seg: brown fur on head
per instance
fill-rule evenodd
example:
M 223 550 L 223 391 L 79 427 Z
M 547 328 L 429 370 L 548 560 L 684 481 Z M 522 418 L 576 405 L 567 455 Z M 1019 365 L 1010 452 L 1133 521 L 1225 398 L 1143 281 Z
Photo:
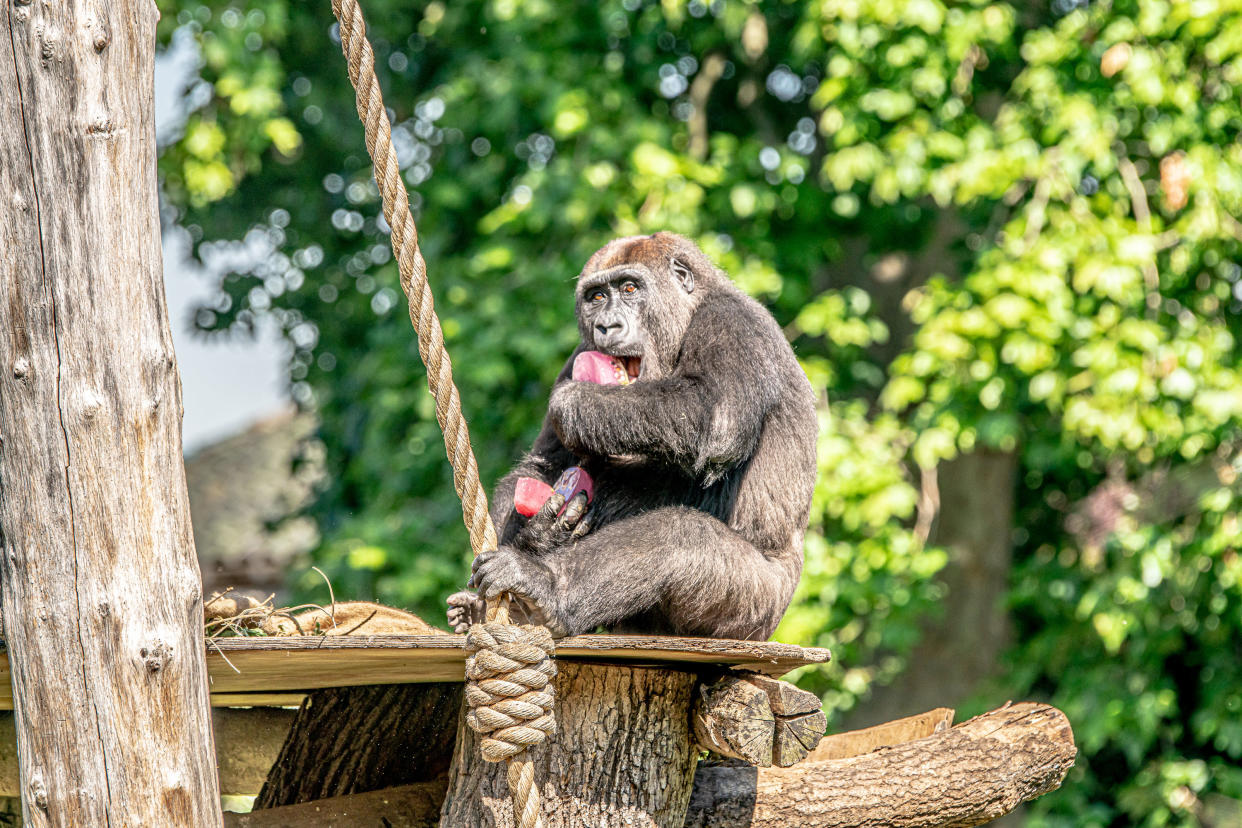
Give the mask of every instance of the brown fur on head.
M 577 314 L 583 347 L 623 356 L 642 356 L 641 378 L 650 379 L 667 375 L 675 364 L 678 349 L 696 308 L 714 292 L 731 283 L 693 241 L 674 233 L 661 232 L 648 236 L 623 237 L 610 242 L 590 257 L 578 278 Z M 608 282 L 627 277 L 649 283 L 643 293 L 643 301 L 628 319 L 641 343 L 631 341 L 617 349 L 601 344 L 597 336 L 596 320 L 590 301 L 590 292 Z M 638 346 L 642 353 L 631 353 Z

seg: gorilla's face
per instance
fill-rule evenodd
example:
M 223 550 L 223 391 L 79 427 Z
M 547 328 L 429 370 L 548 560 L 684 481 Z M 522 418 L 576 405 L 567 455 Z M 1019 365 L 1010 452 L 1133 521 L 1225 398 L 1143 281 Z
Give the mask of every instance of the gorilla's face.
M 576 308 L 583 348 L 625 359 L 628 372 L 635 379 L 653 379 L 668 375 L 675 364 L 686 328 L 704 291 L 696 289 L 712 278 L 710 263 L 689 240 L 663 233 L 652 236 L 623 238 L 610 243 L 593 256 L 579 278 L 576 293 Z
M 594 349 L 609 355 L 625 358 L 641 358 L 648 343 L 645 320 L 650 299 L 652 276 L 648 268 L 640 264 L 626 264 L 590 274 L 582 279 L 578 287 L 578 302 L 579 316 L 585 343 L 592 345 Z

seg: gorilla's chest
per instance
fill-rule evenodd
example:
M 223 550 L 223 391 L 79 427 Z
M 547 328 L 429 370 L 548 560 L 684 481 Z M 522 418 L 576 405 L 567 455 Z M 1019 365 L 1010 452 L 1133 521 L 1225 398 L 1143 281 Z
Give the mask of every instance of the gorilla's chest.
M 669 467 L 634 460 L 629 462 L 610 462 L 590 469 L 595 483 L 595 499 L 592 508 L 597 526 L 657 508 L 680 506 L 704 512 L 728 523 L 733 512 L 741 482 L 741 474 L 730 474 L 710 486 L 704 487 L 701 482 Z

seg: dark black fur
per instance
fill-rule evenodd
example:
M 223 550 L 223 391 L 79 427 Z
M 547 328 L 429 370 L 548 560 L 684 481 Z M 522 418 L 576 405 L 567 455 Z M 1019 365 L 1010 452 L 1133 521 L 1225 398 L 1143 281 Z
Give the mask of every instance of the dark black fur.
M 816 420 L 812 390 L 777 324 L 763 307 L 745 295 L 691 242 L 669 233 L 613 241 L 591 257 L 578 280 L 577 309 L 583 349 L 642 358 L 640 377 L 628 386 L 606 386 L 569 381 L 573 357 L 558 376 L 543 428 L 528 456 L 495 488 L 491 511 L 501 539 L 501 549 L 477 557 L 472 583 L 484 597 L 509 591 L 558 636 L 590 632 L 600 625 L 618 631 L 761 639 L 771 635 L 787 606 L 801 572 L 802 550 L 816 470 Z M 556 520 L 559 495 L 529 522 L 513 511 L 514 485 L 520 475 L 552 482 L 570 465 L 584 465 L 595 480 L 595 499 L 580 521 L 575 513 Z M 481 616 L 481 600 L 465 591 L 450 597 L 449 624 L 460 630 Z

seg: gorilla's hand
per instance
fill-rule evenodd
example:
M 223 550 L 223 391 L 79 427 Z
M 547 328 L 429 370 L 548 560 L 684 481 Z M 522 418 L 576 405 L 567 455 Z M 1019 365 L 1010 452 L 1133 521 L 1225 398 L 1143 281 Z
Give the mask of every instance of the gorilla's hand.
M 484 551 L 474 558 L 472 565 L 473 574 L 467 586 L 476 588 L 483 599 L 492 599 L 504 593 L 509 593 L 520 600 L 545 610 L 549 607 L 554 591 L 554 574 L 548 566 L 534 557 L 511 546 L 506 545 L 495 551 Z
M 484 599 L 472 591 L 462 590 L 449 596 L 447 600 L 449 607 L 446 613 L 448 624 L 455 633 L 462 634 L 466 633 L 471 625 L 486 622 L 487 607 Z M 533 604 L 516 599 L 510 605 L 510 623 L 517 624 L 547 625 L 546 619 L 541 611 Z
M 589 532 L 592 519 L 587 509 L 587 497 L 585 492 L 579 492 L 566 505 L 564 495 L 554 491 L 540 509 L 517 534 L 513 539 L 512 544 L 522 551 L 534 555 L 542 555 L 573 542 Z M 564 505 L 564 512 L 558 515 Z
M 484 599 L 470 591 L 463 590 L 450 595 L 447 599 L 448 609 L 446 615 L 448 625 L 456 633 L 465 633 L 471 624 L 484 623 L 486 614 L 486 607 Z

